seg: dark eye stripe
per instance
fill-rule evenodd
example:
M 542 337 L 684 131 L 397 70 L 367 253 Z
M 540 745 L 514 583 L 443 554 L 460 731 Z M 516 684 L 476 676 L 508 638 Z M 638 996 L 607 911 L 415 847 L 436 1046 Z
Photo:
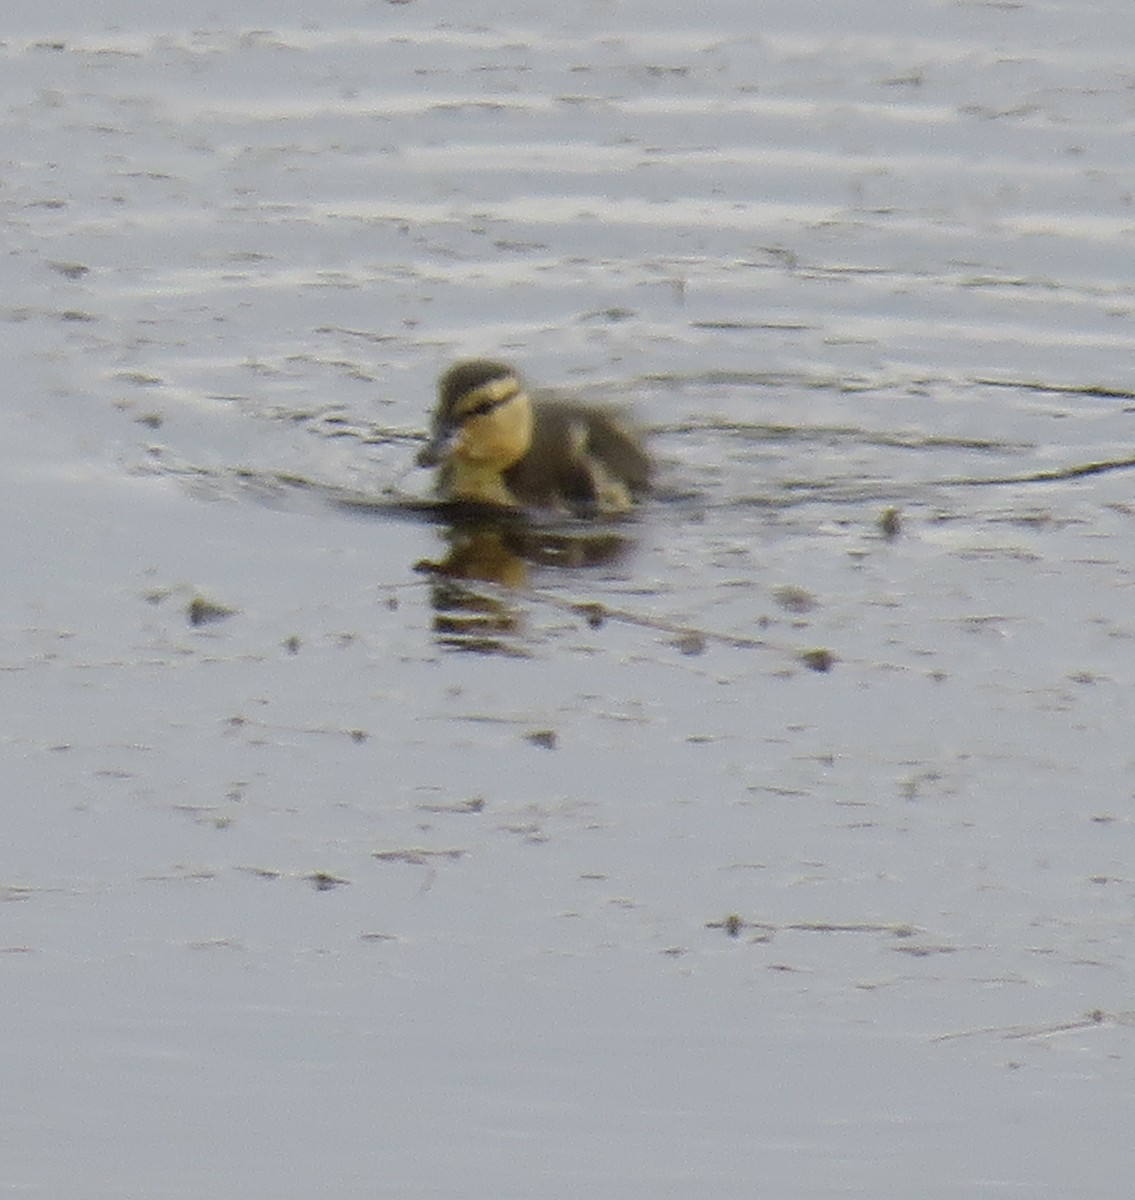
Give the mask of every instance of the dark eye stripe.
M 472 403 L 456 412 L 455 420 L 459 423 L 474 417 L 486 415 L 497 409 L 510 403 L 520 394 L 518 389 L 513 388 L 503 394 L 481 396 Z

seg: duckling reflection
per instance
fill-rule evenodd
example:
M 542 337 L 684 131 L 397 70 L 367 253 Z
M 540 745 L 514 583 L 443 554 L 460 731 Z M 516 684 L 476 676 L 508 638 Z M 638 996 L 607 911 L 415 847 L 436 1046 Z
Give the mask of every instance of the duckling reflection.
M 653 466 L 639 438 L 616 411 L 541 394 L 533 395 L 519 373 L 504 363 L 486 360 L 458 362 L 441 377 L 430 442 L 418 455 L 418 465 L 438 467 L 437 491 L 443 499 L 510 509 L 537 508 L 577 516 L 626 513 L 649 488 Z
M 451 648 L 509 655 L 524 654 L 520 641 L 523 635 L 522 609 L 513 599 L 476 588 L 478 582 L 496 584 L 520 595 L 528 585 L 532 566 L 592 567 L 616 562 L 631 547 L 627 538 L 614 532 L 565 533 L 526 527 L 517 517 L 506 514 L 497 518 L 455 519 L 444 534 L 448 549 L 441 562 L 422 562 L 418 567 L 432 576 L 431 602 L 436 614 L 432 625 L 440 643 Z
M 449 579 L 489 582 L 513 589 L 521 589 L 528 585 L 530 565 L 575 568 L 588 568 L 616 563 L 627 551 L 631 542 L 622 534 L 607 530 L 600 532 L 565 532 L 529 527 L 517 522 L 481 516 L 473 520 L 455 518 L 444 534 L 448 549 L 443 561 L 420 563 L 421 569 Z
M 523 630 L 523 618 L 517 607 L 498 597 L 487 596 L 457 580 L 443 575 L 436 575 L 431 590 L 431 601 L 434 611 L 433 630 L 439 644 L 449 648 L 488 654 L 523 655 L 519 640 Z

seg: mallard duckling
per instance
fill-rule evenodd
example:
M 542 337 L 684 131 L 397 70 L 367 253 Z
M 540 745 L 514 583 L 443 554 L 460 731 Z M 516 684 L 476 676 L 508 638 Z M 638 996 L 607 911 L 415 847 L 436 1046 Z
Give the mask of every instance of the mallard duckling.
M 433 414 L 431 441 L 417 456 L 419 466 L 439 466 L 438 489 L 441 498 L 514 508 L 541 507 L 583 515 L 626 512 L 649 486 L 652 464 L 637 435 L 623 424 L 617 413 L 587 404 L 531 395 L 521 375 L 503 363 L 472 359 L 452 366 L 440 379 L 438 404 Z

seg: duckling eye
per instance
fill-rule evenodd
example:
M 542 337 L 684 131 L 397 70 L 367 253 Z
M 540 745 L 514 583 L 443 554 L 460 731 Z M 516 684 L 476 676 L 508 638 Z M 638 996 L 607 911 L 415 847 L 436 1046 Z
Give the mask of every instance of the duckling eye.
M 466 419 L 487 414 L 497 407 L 498 402 L 490 399 L 485 399 L 480 401 L 476 404 L 465 410 L 463 417 Z

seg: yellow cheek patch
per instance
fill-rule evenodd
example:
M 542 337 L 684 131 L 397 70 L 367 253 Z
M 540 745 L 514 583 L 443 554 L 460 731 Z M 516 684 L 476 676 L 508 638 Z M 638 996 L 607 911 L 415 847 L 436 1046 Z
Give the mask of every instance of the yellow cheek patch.
M 465 413 L 460 422 L 460 436 L 453 457 L 479 467 L 503 471 L 519 461 L 528 451 L 531 444 L 533 420 L 531 405 L 526 395 L 513 383 L 506 381 L 496 381 L 474 392 L 469 401 L 463 401 L 459 410 Z M 478 412 L 478 406 L 490 405 L 486 411 Z M 491 390 L 496 396 L 487 395 Z

